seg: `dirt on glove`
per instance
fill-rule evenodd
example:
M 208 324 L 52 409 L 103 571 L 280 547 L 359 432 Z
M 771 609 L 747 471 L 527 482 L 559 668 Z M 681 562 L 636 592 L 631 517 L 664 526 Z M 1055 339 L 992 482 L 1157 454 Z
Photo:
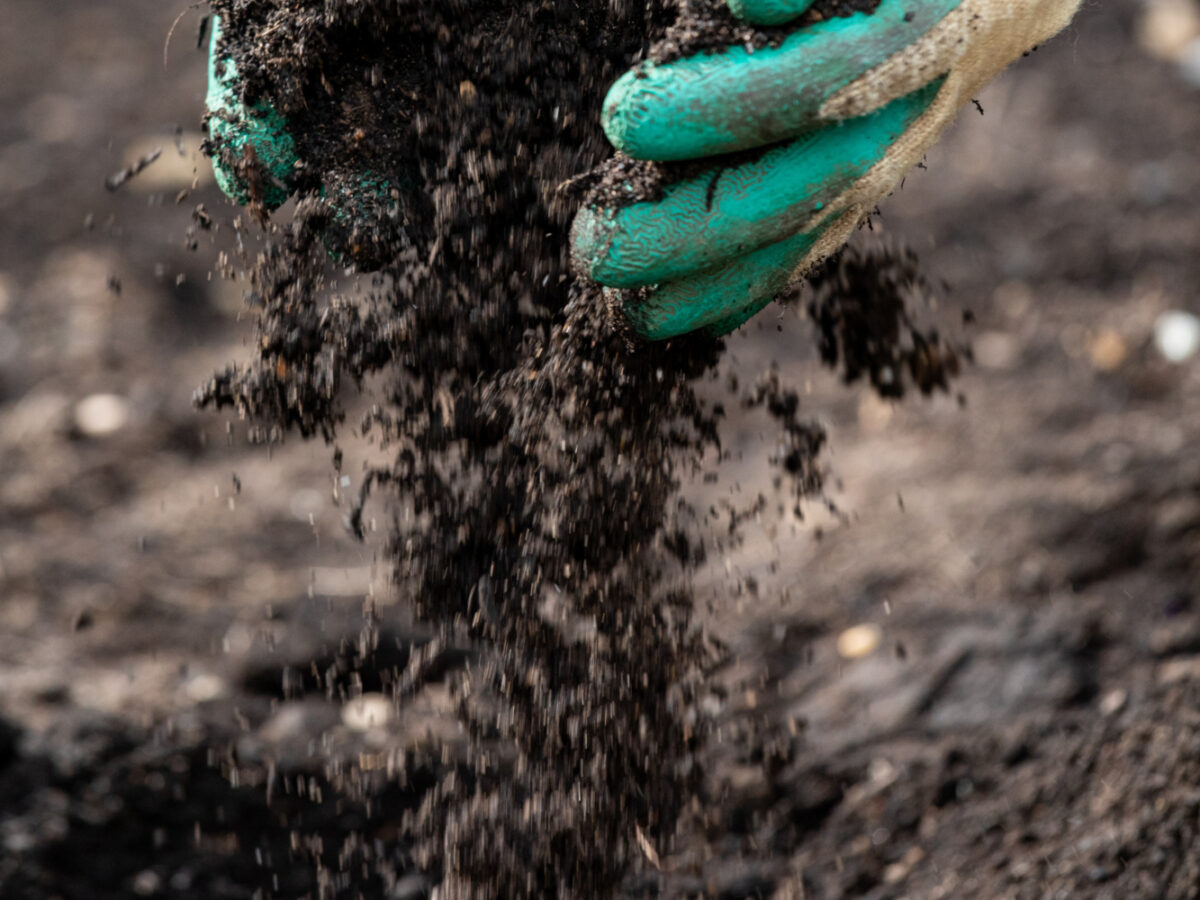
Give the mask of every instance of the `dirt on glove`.
M 471 739 L 465 758 L 448 761 L 409 823 L 417 864 L 443 881 L 444 897 L 606 896 L 617 888 L 635 860 L 650 865 L 667 852 L 683 818 L 699 815 L 705 676 L 722 649 L 694 625 L 686 574 L 706 552 L 695 525 L 703 518 L 675 495 L 680 480 L 717 441 L 721 407 L 703 404 L 693 388 L 720 358 L 721 342 L 699 337 L 633 348 L 613 325 L 597 288 L 571 278 L 566 234 L 583 184 L 620 178 L 599 127 L 599 107 L 608 84 L 690 16 L 663 2 L 396 3 L 389 0 L 214 0 L 229 52 L 245 79 L 247 101 L 268 100 L 290 117 L 298 146 L 298 203 L 291 223 L 272 227 L 268 246 L 250 266 L 251 302 L 261 310 L 256 358 L 215 376 L 198 394 L 201 405 L 237 408 L 270 439 L 291 430 L 335 442 L 345 419 L 347 386 L 382 377 L 381 400 L 357 427 L 393 450 L 393 464 L 370 473 L 362 495 L 387 495 L 393 514 L 389 544 L 398 579 L 420 619 L 440 628 L 441 642 L 470 645 L 481 659 L 455 685 L 459 713 Z M 876 281 L 895 302 L 878 318 L 859 316 L 869 262 L 850 275 L 828 277 L 813 303 L 828 361 L 882 385 L 883 356 L 892 362 L 889 396 L 911 381 L 924 391 L 945 385 L 926 342 L 917 344 L 918 364 L 895 348 L 912 337 L 894 269 Z M 768 377 L 751 397 L 779 420 L 788 451 L 779 458 L 793 491 L 819 493 L 822 431 L 800 417 L 798 394 Z M 335 289 L 322 239 L 332 228 L 355 261 L 381 268 L 364 299 Z M 337 198 L 360 197 L 364 175 L 390 189 L 347 220 Z M 352 792 L 370 781 L 350 773 L 337 782 Z
M 699 53 L 740 46 L 759 49 L 778 45 L 785 37 L 796 29 L 829 19 L 849 16 L 858 13 L 873 13 L 881 0 L 816 0 L 796 21 L 780 26 L 749 25 L 735 18 L 724 0 L 679 0 L 680 14 L 661 38 L 650 49 L 648 58 L 657 63 L 666 63 Z

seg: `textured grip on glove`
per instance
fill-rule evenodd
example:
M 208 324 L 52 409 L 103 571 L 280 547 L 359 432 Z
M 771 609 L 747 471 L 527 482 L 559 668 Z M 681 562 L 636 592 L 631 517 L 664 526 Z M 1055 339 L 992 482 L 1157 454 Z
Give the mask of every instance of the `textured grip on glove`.
M 733 46 L 661 64 L 646 62 L 620 77 L 605 100 L 602 123 L 614 146 L 636 159 L 666 161 L 698 160 L 731 152 L 770 148 L 748 165 L 714 161 L 708 172 L 668 186 L 660 199 L 614 209 L 603 201 L 581 210 L 573 230 L 573 257 L 579 272 L 610 288 L 638 288 L 619 303 L 630 325 L 645 337 L 662 337 L 743 322 L 747 314 L 834 251 L 921 158 L 977 90 L 1020 55 L 1066 26 L 1080 0 L 881 0 L 873 12 L 826 20 L 796 29 L 774 47 Z M 754 25 L 791 21 L 810 5 L 804 0 L 726 0 L 734 15 Z M 905 113 L 899 127 L 873 129 L 866 124 L 903 106 Z

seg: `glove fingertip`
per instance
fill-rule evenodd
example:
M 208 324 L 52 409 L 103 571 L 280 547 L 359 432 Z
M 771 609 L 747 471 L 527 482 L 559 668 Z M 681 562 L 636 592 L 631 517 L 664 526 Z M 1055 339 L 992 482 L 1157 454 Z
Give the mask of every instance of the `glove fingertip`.
M 596 208 L 589 206 L 583 206 L 578 211 L 572 223 L 570 233 L 570 252 L 572 264 L 576 272 L 584 277 L 593 278 L 602 244 L 602 216 Z
M 770 26 L 786 24 L 803 14 L 815 0 L 727 0 L 727 5 L 736 18 L 749 24 Z
M 626 136 L 629 130 L 627 107 L 634 87 L 633 83 L 637 78 L 631 69 L 623 75 L 613 84 L 605 98 L 602 109 L 601 124 L 606 137 L 615 148 L 624 151 Z
M 625 306 L 625 314 L 634 330 L 648 340 L 660 340 L 703 329 L 711 334 L 726 333 L 737 327 L 770 302 L 793 278 L 798 268 L 824 232 L 823 225 L 810 232 L 802 232 L 746 255 L 720 268 L 696 274 L 631 295 Z
M 606 137 L 615 148 L 636 159 L 652 159 L 657 157 L 647 155 L 644 138 L 645 126 L 649 116 L 649 103 L 654 97 L 652 73 L 656 66 L 652 63 L 645 63 L 624 73 L 610 88 L 602 107 L 601 124 Z

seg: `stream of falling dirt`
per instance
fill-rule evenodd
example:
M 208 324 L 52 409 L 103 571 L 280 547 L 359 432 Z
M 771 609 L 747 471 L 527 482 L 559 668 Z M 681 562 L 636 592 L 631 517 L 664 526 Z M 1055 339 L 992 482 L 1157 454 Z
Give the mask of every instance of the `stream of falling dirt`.
M 201 404 L 235 408 L 269 434 L 292 430 L 333 440 L 345 425 L 345 385 L 381 374 L 385 399 L 358 426 L 392 449 L 392 463 L 370 473 L 363 490 L 413 512 L 393 520 L 388 546 L 405 599 L 449 641 L 475 646 L 482 661 L 453 686 L 471 741 L 466 761 L 449 766 L 410 824 L 420 866 L 442 878 L 441 897 L 601 897 L 615 892 L 632 861 L 665 855 L 698 785 L 706 719 L 699 711 L 703 671 L 715 652 L 694 623 L 685 573 L 701 558 L 689 518 L 676 493 L 680 479 L 717 441 L 717 412 L 698 401 L 693 385 L 718 361 L 721 343 L 699 338 L 631 350 L 613 328 L 597 290 L 571 279 L 565 235 L 579 197 L 562 187 L 610 155 L 597 121 L 604 90 L 676 17 L 672 3 L 613 0 L 418 3 L 389 0 L 212 0 L 252 101 L 267 98 L 291 117 L 300 150 L 297 212 L 248 267 L 260 319 L 256 358 L 215 376 L 200 392 Z M 802 489 L 818 489 L 819 429 L 797 421 L 796 397 L 772 382 L 757 395 L 785 425 L 785 466 Z M 323 236 L 334 231 L 356 260 L 382 263 L 383 276 L 364 301 L 330 289 Z M 323 200 L 366 173 L 392 184 L 414 185 L 348 223 Z M 815 306 L 834 363 L 848 320 L 829 299 Z M 902 315 L 892 306 L 888 323 L 899 336 Z

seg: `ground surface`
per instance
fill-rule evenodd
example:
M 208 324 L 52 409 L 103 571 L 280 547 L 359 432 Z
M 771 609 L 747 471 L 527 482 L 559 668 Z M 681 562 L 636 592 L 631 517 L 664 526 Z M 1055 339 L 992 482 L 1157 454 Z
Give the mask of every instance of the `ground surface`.
M 884 210 L 878 233 L 916 246 L 929 272 L 950 284 L 934 318 L 956 333 L 968 308 L 978 363 L 961 382 L 965 408 L 952 397 L 888 406 L 860 387 L 844 389 L 814 362 L 810 330 L 793 311 L 770 308 L 730 344 L 730 363 L 745 383 L 773 359 L 830 428 L 833 516 L 812 502 L 803 522 L 770 508 L 697 579 L 707 621 L 734 651 L 720 678 L 730 687 L 708 762 L 712 795 L 709 833 L 680 835 L 676 852 L 631 877 L 627 892 L 790 897 L 1192 897 L 1200 880 L 1200 603 L 1200 467 L 1190 449 L 1200 435 L 1200 367 L 1164 363 L 1150 341 L 1154 320 L 1166 308 L 1200 310 L 1199 95 L 1133 40 L 1140 7 L 1115 2 L 1085 11 L 1076 27 L 980 96 L 985 117 L 970 113 Z M 438 683 L 372 725 L 339 698 L 381 687 L 342 671 L 355 654 L 367 595 L 383 609 L 385 647 L 402 666 L 417 634 L 367 544 L 346 537 L 328 464 L 323 448 L 291 441 L 272 453 L 246 445 L 242 425 L 191 411 L 191 390 L 247 340 L 239 286 L 207 278 L 217 250 L 235 245 L 229 226 L 187 251 L 190 210 L 201 201 L 223 225 L 230 217 L 200 163 L 175 151 L 176 125 L 190 154 L 203 89 L 193 16 L 176 31 L 165 73 L 161 46 L 176 10 L 140 0 L 108 4 L 15 0 L 0 48 L 0 676 L 0 896 L 20 898 L 391 896 L 422 896 L 428 887 L 390 835 L 425 785 L 395 786 L 366 810 L 322 788 L 324 760 L 422 753 L 427 734 L 455 738 Z M 766 477 L 775 429 L 753 414 L 732 412 L 724 440 L 731 457 L 688 491 L 717 505 L 730 490 L 752 497 Z M 867 623 L 883 637 L 875 652 L 848 661 L 835 648 L 844 629 Z M 115 195 L 103 179 L 158 144 L 164 157 Z M 263 785 L 234 786 L 222 775 L 232 758 L 262 775 Z M 331 671 L 334 698 L 316 688 Z

